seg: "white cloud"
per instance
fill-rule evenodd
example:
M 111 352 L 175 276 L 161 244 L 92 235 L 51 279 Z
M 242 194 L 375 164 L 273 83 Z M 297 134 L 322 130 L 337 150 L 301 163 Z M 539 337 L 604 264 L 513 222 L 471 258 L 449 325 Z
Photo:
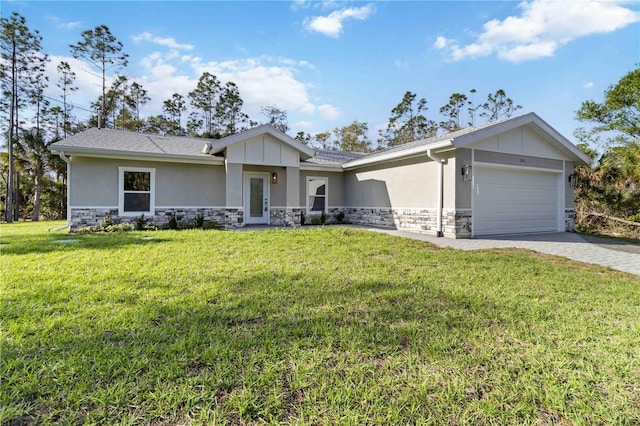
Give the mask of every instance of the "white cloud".
M 593 34 L 608 33 L 640 20 L 640 14 L 623 6 L 626 2 L 617 0 L 604 2 L 587 0 L 575 1 L 532 0 L 521 2 L 518 6 L 522 11 L 521 16 L 509 16 L 503 20 L 493 19 L 483 25 L 484 30 L 473 43 L 461 46 L 454 40 L 439 36 L 433 46 L 446 52 L 452 60 L 481 57 L 496 54 L 500 59 L 515 63 L 552 56 L 559 47 L 577 38 Z
M 320 1 L 314 0 L 294 0 L 290 6 L 291 10 L 296 11 L 302 9 L 306 9 L 311 8 L 315 9 L 328 10 L 340 8 L 341 2 L 334 0 L 324 0 Z
M 62 21 L 59 17 L 53 16 L 48 16 L 46 19 L 52 23 L 56 28 L 63 30 L 70 30 L 78 28 L 82 23 L 81 21 L 74 21 L 66 22 Z
M 588 82 L 583 85 L 583 88 L 588 89 L 590 89 L 594 87 L 594 83 L 592 82 Z
M 288 66 L 301 67 L 305 67 L 309 69 L 315 70 L 316 68 L 314 65 L 309 62 L 305 60 L 295 60 L 288 58 L 279 58 L 278 61 L 282 64 Z M 274 59 L 272 58 L 267 56 L 263 56 L 263 58 L 268 59 Z
M 314 124 L 315 123 L 308 121 L 302 120 L 294 123 L 293 124 L 291 127 L 294 129 L 307 129 L 311 128 Z
M 151 42 L 171 49 L 180 50 L 193 50 L 194 46 L 190 44 L 186 44 L 178 43 L 175 39 L 168 37 L 161 37 L 155 36 L 148 32 L 144 32 L 137 35 L 132 36 L 133 41 L 137 43 L 144 41 Z
M 314 65 L 305 60 L 265 56 L 224 61 L 207 61 L 195 54 L 175 55 L 175 45 L 170 46 L 167 44 L 142 58 L 138 63 L 140 67 L 139 76 L 130 78 L 143 86 L 151 98 L 142 111 L 145 116 L 161 113 L 164 100 L 168 99 L 176 92 L 186 97 L 195 87 L 200 76 L 207 71 L 217 76 L 222 83 L 232 81 L 237 84 L 244 103 L 244 111 L 255 120 L 261 120 L 260 108 L 267 105 L 275 105 L 288 111 L 293 121 L 297 121 L 300 128 L 312 127 L 311 121 L 325 117 L 334 118 L 340 114 L 339 108 L 326 104 L 317 106 L 321 101 L 313 100 L 310 93 L 312 85 L 303 79 L 304 73 L 313 72 Z M 90 105 L 97 100 L 101 93 L 101 80 L 95 69 L 82 61 L 71 57 L 52 56 L 46 70 L 50 83 L 45 95 L 57 99 L 61 98 L 56 83 L 59 78 L 56 68 L 60 61 L 68 61 L 77 76 L 76 84 L 80 88 L 70 96 L 69 102 L 85 109 L 90 109 Z M 86 118 L 88 114 L 77 109 L 76 116 Z M 112 82 L 111 77 L 107 82 L 107 88 Z M 60 105 L 56 102 L 52 101 L 52 105 Z
M 341 114 L 339 109 L 331 105 L 327 104 L 323 104 L 318 106 L 318 110 L 322 115 L 324 118 L 332 120 L 338 118 Z
M 442 49 L 446 47 L 448 44 L 448 39 L 442 36 L 438 36 L 436 39 L 436 42 L 434 43 L 434 47 L 438 49 Z
M 80 108 L 89 109 L 92 102 L 95 102 L 102 93 L 102 78 L 96 75 L 96 70 L 86 63 L 73 57 L 59 56 L 51 55 L 45 69 L 45 74 L 49 79 L 49 85 L 45 90 L 45 95 L 50 97 L 51 106 L 62 106 L 61 97 L 61 91 L 57 86 L 60 76 L 57 70 L 58 65 L 63 61 L 69 63 L 71 70 L 77 75 L 73 84 L 79 89 L 67 95 L 67 103 L 78 106 L 78 110 L 71 112 L 80 117 L 86 117 L 87 112 L 83 112 Z M 111 84 L 111 80 L 107 80 L 107 87 Z
M 307 30 L 318 32 L 330 37 L 338 38 L 342 32 L 343 28 L 343 21 L 350 19 L 364 20 L 370 16 L 374 10 L 372 3 L 358 8 L 350 8 L 339 10 L 332 12 L 327 16 L 317 16 L 305 19 L 304 25 Z
M 405 69 L 409 68 L 409 66 L 408 62 L 399 60 L 395 60 L 394 63 L 398 68 L 402 68 Z
M 154 95 L 149 108 L 160 110 L 163 100 L 167 99 L 174 93 L 179 93 L 186 97 L 188 93 L 194 89 L 200 76 L 206 71 L 216 76 L 223 82 L 232 81 L 237 84 L 244 103 L 245 112 L 255 119 L 260 118 L 260 107 L 268 105 L 275 105 L 290 112 L 312 114 L 318 110 L 310 98 L 307 84 L 297 77 L 302 68 L 308 68 L 310 64 L 303 61 L 267 57 L 251 58 L 223 61 L 204 61 L 200 56 L 186 55 L 172 60 L 170 55 L 155 52 L 143 58 L 140 63 L 145 70 L 141 84 Z
M 306 8 L 309 6 L 309 2 L 306 0 L 293 0 L 290 7 L 293 11 L 298 11 L 296 10 Z

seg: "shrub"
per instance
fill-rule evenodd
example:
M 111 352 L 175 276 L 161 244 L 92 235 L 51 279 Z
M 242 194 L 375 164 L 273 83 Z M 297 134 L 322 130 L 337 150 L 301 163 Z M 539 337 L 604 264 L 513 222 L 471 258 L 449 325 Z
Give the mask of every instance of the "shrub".
M 115 225 L 114 224 L 114 223 L 111 216 L 106 216 L 102 221 L 98 227 L 103 229 L 109 226 Z
M 321 217 L 313 217 L 311 220 L 311 224 L 314 225 L 318 225 L 322 224 L 322 222 Z
M 178 229 L 178 223 L 176 219 L 175 213 L 171 213 L 169 218 L 168 225 L 169 229 L 173 229 L 174 230 Z
M 178 221 L 177 224 L 177 228 L 175 229 L 181 230 L 185 230 L 194 229 L 195 227 L 193 223 L 186 221 Z
M 324 225 L 326 222 L 326 215 L 324 211 L 322 211 L 320 218 L 320 223 Z
M 218 229 L 222 229 L 222 227 L 218 225 L 216 221 L 210 220 L 204 220 L 202 224 L 202 228 L 203 230 Z
M 203 228 L 204 222 L 204 215 L 202 214 L 198 214 L 195 218 L 195 228 Z
M 345 217 L 345 213 L 341 211 L 335 216 L 336 222 L 340 224 L 344 222 Z
M 640 212 L 637 213 L 637 214 L 630 216 L 629 216 L 625 219 L 632 222 L 635 222 L 640 223 Z
M 86 234 L 96 232 L 100 228 L 98 227 L 85 226 L 85 227 L 78 228 L 72 232 L 75 234 Z
M 305 225 L 306 218 L 304 210 L 301 209 L 300 214 L 300 226 Z
M 144 216 L 144 214 L 139 217 L 136 218 L 135 223 L 135 230 L 142 231 L 140 230 L 144 230 L 146 225 L 147 221 Z
M 119 224 L 115 224 L 107 227 L 102 230 L 105 232 L 127 232 L 132 231 L 136 229 L 135 225 L 130 223 L 121 223 Z

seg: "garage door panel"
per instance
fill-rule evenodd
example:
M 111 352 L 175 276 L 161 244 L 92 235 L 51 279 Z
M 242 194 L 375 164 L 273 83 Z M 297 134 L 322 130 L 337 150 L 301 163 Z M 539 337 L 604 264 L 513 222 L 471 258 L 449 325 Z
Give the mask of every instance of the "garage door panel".
M 474 235 L 481 235 L 552 231 L 557 231 L 558 207 L 558 191 L 558 174 L 526 170 L 477 167 L 474 174 Z

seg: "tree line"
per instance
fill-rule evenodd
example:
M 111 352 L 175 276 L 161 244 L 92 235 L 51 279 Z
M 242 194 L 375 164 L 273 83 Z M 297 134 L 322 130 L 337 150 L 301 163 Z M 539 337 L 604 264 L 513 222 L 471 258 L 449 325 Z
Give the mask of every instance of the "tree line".
M 579 127 L 575 133 L 579 148 L 590 157 L 592 163 L 576 168 L 575 175 L 576 223 L 581 230 L 626 236 L 640 239 L 640 68 L 636 67 L 604 92 L 604 100 L 600 102 L 589 100 L 582 103 L 576 114 L 576 118 L 590 127 Z
M 435 136 L 439 134 L 453 132 L 468 127 L 473 127 L 483 123 L 496 121 L 511 117 L 513 113 L 522 107 L 516 104 L 508 97 L 503 89 L 499 89 L 494 94 L 489 94 L 483 103 L 476 103 L 472 100 L 477 90 L 471 89 L 468 96 L 461 93 L 452 93 L 447 104 L 439 108 L 440 116 L 445 118 L 439 122 L 429 118 L 427 114 L 428 107 L 426 98 L 417 99 L 417 94 L 407 91 L 404 95 L 399 104 L 392 109 L 385 129 L 378 131 L 377 149 L 390 148 L 410 142 Z M 369 128 L 368 123 L 355 120 L 348 125 L 312 135 L 304 132 L 298 132 L 295 138 L 304 143 L 323 149 L 349 151 L 366 153 L 373 149 L 371 141 L 368 136 Z

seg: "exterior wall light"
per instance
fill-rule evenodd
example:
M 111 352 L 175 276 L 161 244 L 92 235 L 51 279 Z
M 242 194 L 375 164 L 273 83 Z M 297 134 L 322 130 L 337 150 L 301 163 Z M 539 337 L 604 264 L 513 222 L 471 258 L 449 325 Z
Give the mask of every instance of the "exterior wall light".
M 277 184 L 278 180 L 278 176 L 276 172 L 272 172 L 271 177 L 271 183 L 273 184 Z
M 576 184 L 576 175 L 573 173 L 568 176 L 568 181 L 571 187 L 571 188 L 575 188 Z
M 467 164 L 466 164 L 462 166 L 462 171 L 463 181 L 468 182 L 472 181 L 472 166 Z

